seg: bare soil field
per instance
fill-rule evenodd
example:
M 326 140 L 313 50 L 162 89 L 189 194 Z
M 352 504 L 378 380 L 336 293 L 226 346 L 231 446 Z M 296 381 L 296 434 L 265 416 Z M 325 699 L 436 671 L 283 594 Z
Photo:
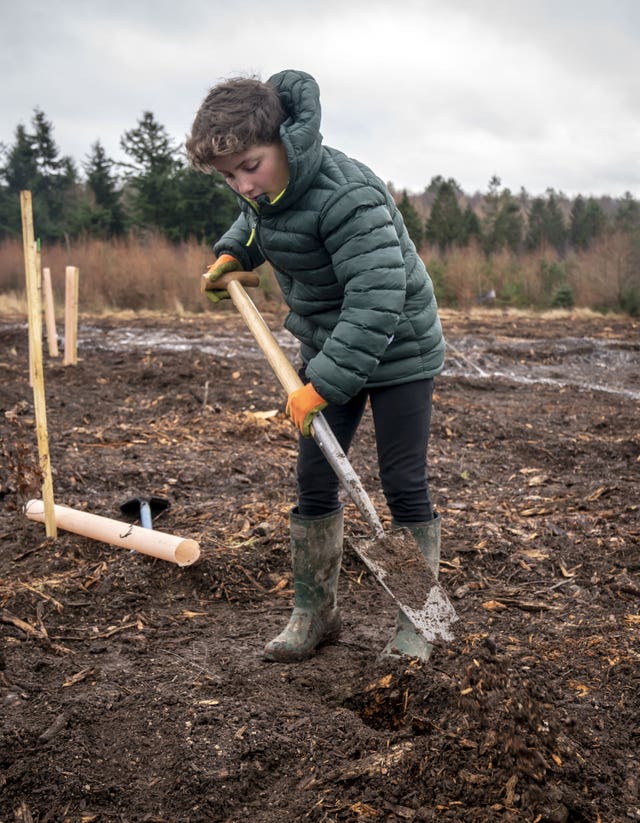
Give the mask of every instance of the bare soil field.
M 27 375 L 27 332 L 23 318 L 0 318 L 0 706 L 0 820 L 4 823 L 203 823 L 207 821 L 526 821 L 532 823 L 606 823 L 640 820 L 640 425 L 640 323 L 627 318 L 572 315 L 530 316 L 500 312 L 442 313 L 450 349 L 446 372 L 437 380 L 429 468 L 432 497 L 444 523 L 440 578 L 462 619 L 459 638 L 436 648 L 429 663 L 378 659 L 394 623 L 394 605 L 352 550 L 367 528 L 346 499 L 346 548 L 339 589 L 345 627 L 340 641 L 299 665 L 264 663 L 261 649 L 287 622 L 292 596 L 287 513 L 295 501 L 296 438 L 277 382 L 233 310 L 191 317 L 82 318 L 77 366 L 45 357 L 47 412 L 56 503 L 123 520 L 120 504 L 133 497 L 162 496 L 171 503 L 153 528 L 200 541 L 201 559 L 185 568 L 62 531 L 54 541 L 22 513 L 24 502 L 39 495 L 33 398 Z M 350 457 L 384 522 L 389 519 L 379 487 L 370 418 L 366 416 Z M 276 312 L 266 319 L 278 329 Z

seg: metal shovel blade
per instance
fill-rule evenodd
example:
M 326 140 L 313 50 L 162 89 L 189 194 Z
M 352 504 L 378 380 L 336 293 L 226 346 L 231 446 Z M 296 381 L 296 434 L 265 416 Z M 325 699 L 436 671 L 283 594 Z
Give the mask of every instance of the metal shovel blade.
M 418 632 L 430 643 L 449 642 L 455 638 L 454 624 L 459 619 L 452 604 L 424 558 L 417 549 L 414 538 L 404 529 L 381 538 L 359 540 L 354 548 L 361 560 L 413 624 Z
M 459 619 L 446 593 L 437 580 L 435 574 L 418 548 L 414 538 L 406 529 L 394 530 L 391 534 L 385 533 L 373 504 L 323 415 L 316 415 L 312 424 L 312 433 L 315 441 L 334 470 L 341 483 L 374 533 L 374 539 L 359 539 L 353 543 L 354 550 L 369 570 L 429 643 L 454 640 L 453 624 Z
M 403 532 L 386 535 L 371 501 L 325 418 L 319 413 L 314 419 L 311 429 L 315 441 L 334 470 L 342 485 L 374 532 L 374 540 L 355 541 L 353 548 L 366 566 L 428 642 L 450 641 L 454 638 L 453 625 L 458 619 L 455 609 L 413 540 Z M 255 276 L 251 274 L 244 280 L 245 272 L 231 272 L 226 287 L 230 296 L 274 371 L 282 386 L 288 394 L 302 386 L 299 376 L 284 354 L 264 320 L 242 286 L 240 280 L 255 286 Z

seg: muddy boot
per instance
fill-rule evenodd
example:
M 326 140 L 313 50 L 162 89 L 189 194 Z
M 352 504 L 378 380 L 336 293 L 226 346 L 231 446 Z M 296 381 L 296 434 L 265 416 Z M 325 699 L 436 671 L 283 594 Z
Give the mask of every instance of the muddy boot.
M 343 513 L 342 507 L 334 513 L 313 519 L 304 519 L 297 514 L 297 509 L 292 510 L 290 517 L 291 548 L 294 583 L 294 608 L 287 627 L 273 640 L 266 645 L 263 656 L 265 660 L 280 662 L 298 662 L 311 656 L 320 644 L 335 641 L 339 636 L 341 620 L 337 604 L 337 589 L 343 549 Z
M 402 611 L 398 610 L 394 637 L 387 644 L 381 653 L 381 657 L 398 657 L 403 655 L 424 660 L 428 659 L 432 650 L 432 645 L 428 643 Z M 438 575 L 440 555 L 441 521 L 439 514 L 430 522 L 408 525 L 402 524 L 402 528 L 407 528 L 415 539 L 422 554 L 433 571 L 437 580 Z M 400 524 L 394 524 L 397 529 Z

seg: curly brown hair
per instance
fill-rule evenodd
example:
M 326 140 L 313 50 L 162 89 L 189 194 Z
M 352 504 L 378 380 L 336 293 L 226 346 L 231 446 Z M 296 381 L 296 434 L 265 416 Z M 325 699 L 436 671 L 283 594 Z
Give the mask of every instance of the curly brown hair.
M 279 129 L 287 115 L 276 89 L 272 86 L 254 77 L 233 77 L 211 88 L 200 107 L 194 119 L 190 135 L 186 141 L 186 152 L 190 164 L 199 171 L 209 172 L 213 170 L 215 159 L 220 156 L 242 152 L 255 145 L 271 144 L 279 141 Z

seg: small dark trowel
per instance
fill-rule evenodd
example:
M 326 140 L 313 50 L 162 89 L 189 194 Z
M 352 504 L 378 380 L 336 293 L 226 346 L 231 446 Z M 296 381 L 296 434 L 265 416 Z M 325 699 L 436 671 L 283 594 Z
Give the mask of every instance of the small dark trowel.
M 169 501 L 165 498 L 158 497 L 154 496 L 149 498 L 135 497 L 128 500 L 121 504 L 120 509 L 123 514 L 138 516 L 143 528 L 153 529 L 153 519 L 169 507 Z

